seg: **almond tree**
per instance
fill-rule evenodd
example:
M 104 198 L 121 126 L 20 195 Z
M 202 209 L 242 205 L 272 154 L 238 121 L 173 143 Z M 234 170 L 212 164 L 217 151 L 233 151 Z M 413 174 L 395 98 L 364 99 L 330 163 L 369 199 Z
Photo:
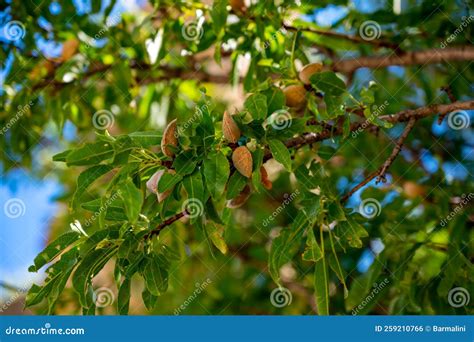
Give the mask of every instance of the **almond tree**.
M 97 303 L 97 275 L 113 268 L 115 313 L 126 314 L 138 291 L 150 313 L 191 313 L 444 314 L 473 312 L 468 303 L 472 284 L 472 211 L 473 187 L 472 90 L 474 49 L 472 45 L 472 11 L 467 4 L 450 1 L 428 1 L 403 9 L 381 0 L 370 14 L 344 1 L 232 1 L 208 1 L 152 1 L 139 9 L 122 13 L 117 2 L 92 1 L 91 8 L 80 9 L 70 2 L 13 3 L 8 6 L 1 53 L 6 75 L 2 88 L 2 157 L 4 168 L 30 167 L 38 150 L 46 149 L 45 130 L 53 130 L 65 150 L 53 156 L 54 166 L 44 161 L 42 173 L 50 171 L 60 175 L 68 189 L 69 212 L 60 220 L 61 232 L 35 259 L 29 271 L 36 272 L 46 266 L 47 279 L 40 285 L 33 285 L 26 298 L 27 307 L 36 306 L 40 312 L 55 313 L 65 300 L 77 303 L 85 315 L 104 311 Z M 327 26 L 318 25 L 315 17 L 333 10 L 341 17 Z M 60 135 L 66 122 L 78 130 L 77 139 L 68 143 Z M 195 302 L 184 305 L 196 290 L 195 283 L 211 282 Z

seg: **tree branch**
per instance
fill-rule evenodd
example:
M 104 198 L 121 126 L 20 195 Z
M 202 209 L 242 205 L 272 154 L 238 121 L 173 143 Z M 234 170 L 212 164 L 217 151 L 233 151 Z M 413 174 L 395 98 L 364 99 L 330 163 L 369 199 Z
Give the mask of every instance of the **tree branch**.
M 404 131 L 398 140 L 396 145 L 392 153 L 382 167 L 378 170 L 372 173 L 363 181 L 354 188 L 346 195 L 340 201 L 345 202 L 353 193 L 376 177 L 383 175 L 393 162 L 396 157 L 399 153 L 402 145 L 404 141 L 413 127 L 416 121 L 425 117 L 438 114 L 446 114 L 453 111 L 463 109 L 474 109 L 474 101 L 466 101 L 462 102 L 457 102 L 449 104 L 436 104 L 415 109 L 404 110 L 394 114 L 380 116 L 379 118 L 388 122 L 395 123 L 409 121 Z M 325 130 L 320 133 L 307 133 L 301 136 L 290 139 L 285 143 L 287 148 L 293 148 L 297 149 L 310 144 L 328 139 L 334 136 L 342 135 L 343 131 L 342 127 L 334 128 L 333 131 Z M 144 239 L 148 239 L 160 233 L 165 228 L 186 215 L 185 210 L 171 217 L 164 221 L 146 235 Z M 352 133 L 371 124 L 367 120 L 363 122 L 352 124 L 350 130 Z M 272 158 L 271 151 L 266 151 L 264 158 L 264 162 Z
M 374 56 L 360 57 L 352 59 L 345 59 L 337 61 L 330 67 L 332 70 L 349 74 L 355 71 L 356 69 L 365 67 L 372 69 L 377 69 L 394 65 L 404 66 L 408 65 L 425 64 L 430 64 L 448 61 L 469 61 L 474 59 L 474 46 L 460 46 L 441 49 L 431 49 L 393 54 L 381 56 Z
M 145 235 L 145 240 L 151 238 L 156 235 L 159 235 L 162 230 L 176 221 L 187 215 L 187 211 L 183 211 L 167 219 L 161 223 L 155 228 Z
M 283 28 L 292 31 L 298 31 L 298 30 L 336 38 L 345 40 L 359 44 L 368 44 L 373 45 L 379 47 L 385 47 L 396 50 L 399 49 L 399 45 L 382 39 L 366 40 L 361 37 L 357 36 L 349 35 L 333 31 L 322 30 L 313 28 L 303 27 L 296 27 L 289 25 L 283 24 Z
M 374 172 L 373 172 L 341 198 L 341 202 L 345 202 L 349 197 L 376 177 L 377 177 L 377 182 L 383 181 L 384 182 L 386 181 L 385 174 L 388 169 L 392 164 L 400 152 L 402 148 L 402 146 L 408 135 L 413 128 L 417 120 L 414 116 L 409 121 L 404 130 L 397 141 L 395 146 L 391 154 L 380 168 Z

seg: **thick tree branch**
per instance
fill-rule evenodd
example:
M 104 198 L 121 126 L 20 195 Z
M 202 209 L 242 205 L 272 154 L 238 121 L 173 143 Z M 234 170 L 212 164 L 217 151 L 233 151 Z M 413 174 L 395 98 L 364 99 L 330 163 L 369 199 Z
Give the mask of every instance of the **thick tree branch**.
M 376 69 L 394 65 L 405 66 L 407 65 L 428 64 L 438 63 L 446 61 L 469 61 L 474 60 L 474 46 L 460 46 L 441 49 L 431 49 L 409 52 L 405 52 L 398 54 L 393 54 L 382 56 L 374 56 L 360 57 L 352 59 L 345 59 L 337 61 L 331 66 L 332 70 L 349 74 L 355 71 L 356 69 L 365 67 L 372 69 Z

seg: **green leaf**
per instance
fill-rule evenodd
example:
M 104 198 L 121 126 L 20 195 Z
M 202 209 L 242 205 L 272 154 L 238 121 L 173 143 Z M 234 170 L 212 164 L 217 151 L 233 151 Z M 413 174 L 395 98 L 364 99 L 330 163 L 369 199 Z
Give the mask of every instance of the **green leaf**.
M 56 162 L 66 162 L 67 157 L 71 152 L 73 150 L 68 150 L 61 152 L 57 154 L 52 157 L 52 160 Z
M 320 260 L 323 256 L 314 234 L 313 228 L 309 228 L 307 231 L 307 237 L 306 248 L 302 256 L 303 260 L 316 262 L 316 261 Z
M 75 271 L 72 280 L 73 287 L 78 295 L 81 306 L 85 308 L 90 308 L 94 306 L 93 297 L 88 293 L 91 289 L 91 281 L 94 276 L 97 275 L 104 266 L 117 251 L 117 246 L 113 246 L 111 247 L 93 250 L 84 257 Z
M 220 152 L 212 152 L 204 162 L 204 175 L 206 183 L 206 186 L 210 193 L 213 198 L 219 198 L 223 195 L 225 188 L 226 183 L 228 179 L 230 171 L 229 163 L 226 157 Z
M 136 187 L 131 179 L 128 179 L 119 187 L 118 192 L 123 201 L 125 209 L 126 214 L 130 222 L 135 223 L 137 220 L 140 213 L 143 202 L 143 197 L 141 191 Z
M 342 242 L 347 244 L 352 247 L 357 248 L 362 248 L 363 244 L 361 239 L 368 236 L 368 234 L 364 227 L 355 220 L 352 216 L 347 217 L 347 221 L 340 221 L 336 226 L 335 231 L 336 235 Z
M 221 33 L 221 32 L 225 26 L 227 18 L 228 12 L 226 7 L 228 1 L 226 0 L 215 0 L 212 5 L 211 15 L 212 19 L 212 23 L 213 29 L 217 37 L 220 37 Z
M 161 132 L 155 131 L 139 131 L 131 133 L 128 135 L 132 140 L 133 142 L 139 145 L 144 148 L 152 146 L 160 145 L 162 137 Z
M 165 172 L 160 179 L 158 183 L 158 192 L 163 193 L 168 190 L 171 189 L 182 180 L 182 176 L 179 173 L 173 174 L 169 172 Z
M 296 253 L 301 241 L 304 231 L 307 226 L 308 220 L 304 212 L 299 212 L 290 228 L 282 229 L 278 237 L 273 240 L 269 255 L 269 272 L 275 282 L 280 286 L 280 281 L 279 270 L 283 265 L 292 260 L 292 258 Z
M 191 215 L 191 223 L 194 223 L 201 216 L 204 205 L 204 186 L 202 176 L 199 170 L 193 174 L 183 179 L 183 185 L 188 195 L 187 203 L 191 210 L 191 211 L 198 210 L 194 212 L 198 215 Z
M 244 107 L 249 111 L 251 115 L 254 120 L 264 120 L 267 116 L 268 112 L 267 103 L 267 99 L 265 95 L 261 94 L 252 94 L 245 100 Z
M 144 303 L 146 308 L 150 311 L 156 306 L 158 298 L 158 296 L 156 296 L 150 293 L 146 287 L 145 287 L 142 293 L 142 299 Z
M 288 149 L 281 141 L 274 139 L 268 142 L 271 152 L 276 161 L 280 162 L 290 173 L 292 168 L 291 161 L 291 157 Z
M 285 104 L 285 96 L 282 90 L 276 87 L 272 87 L 264 92 L 265 96 L 266 96 L 267 100 L 268 113 L 271 114 L 278 110 L 280 110 L 284 108 Z
M 125 278 L 122 283 L 119 289 L 118 295 L 117 302 L 118 313 L 121 315 L 127 315 L 129 310 L 130 299 L 131 293 L 131 283 L 130 279 L 126 278 Z
M 230 178 L 229 179 L 227 186 L 227 193 L 226 197 L 227 199 L 231 199 L 239 195 L 245 186 L 247 182 L 247 179 L 239 172 L 234 172 Z
M 77 249 L 71 249 L 62 255 L 59 261 L 49 267 L 46 271 L 47 275 L 44 286 L 40 286 L 33 284 L 26 297 L 25 307 L 29 307 L 38 304 L 46 298 L 48 299 L 48 314 L 51 314 L 55 305 L 67 282 L 77 262 Z
M 177 173 L 183 176 L 184 176 L 193 172 L 196 167 L 197 161 L 195 159 L 193 151 L 186 151 L 177 155 L 173 163 L 173 167 Z
M 77 180 L 77 186 L 71 202 L 71 207 L 74 208 L 78 205 L 78 202 L 84 193 L 87 189 L 93 182 L 113 169 L 113 167 L 109 165 L 96 165 L 87 169 L 80 174 Z
M 323 72 L 314 74 L 309 78 L 313 87 L 322 91 L 327 95 L 332 96 L 340 96 L 346 92 L 346 86 L 343 80 L 340 79 L 334 72 L 330 71 Z
M 97 142 L 95 143 L 87 144 L 77 149 L 72 151 L 67 155 L 66 159 L 67 165 L 71 166 L 74 165 L 78 166 L 81 165 L 91 165 L 98 164 L 109 159 L 114 155 L 114 151 L 113 147 L 110 143 L 104 142 Z
M 67 232 L 56 239 L 52 242 L 41 252 L 35 257 L 34 261 L 34 265 L 30 266 L 28 270 L 31 272 L 36 272 L 42 267 L 48 263 L 52 261 L 57 257 L 69 246 L 78 241 L 81 235 L 76 232 Z
M 207 231 L 208 235 L 211 240 L 213 244 L 222 254 L 226 254 L 228 250 L 228 249 L 227 245 L 223 237 L 224 229 L 224 227 L 215 223 L 211 221 L 206 224 L 205 228 Z
M 158 254 L 154 253 L 149 257 L 145 266 L 142 274 L 145 280 L 146 287 L 152 295 L 158 296 L 162 294 L 167 291 L 168 285 L 168 265 L 163 255 Z
M 315 293 L 316 301 L 319 315 L 329 315 L 329 285 L 328 272 L 325 258 L 322 258 L 316 262 L 315 267 L 314 279 Z

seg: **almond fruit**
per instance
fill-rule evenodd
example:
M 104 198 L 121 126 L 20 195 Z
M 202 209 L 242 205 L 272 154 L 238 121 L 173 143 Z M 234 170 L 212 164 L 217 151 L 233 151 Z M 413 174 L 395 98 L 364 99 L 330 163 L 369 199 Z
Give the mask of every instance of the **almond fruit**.
M 226 206 L 229 208 L 238 208 L 242 206 L 248 199 L 249 198 L 251 193 L 250 190 L 250 186 L 246 185 L 239 195 L 238 195 L 234 198 L 227 201 Z
M 268 174 L 265 167 L 263 165 L 260 167 L 261 177 L 261 181 L 265 189 L 270 190 L 272 189 L 272 183 L 268 178 Z
M 224 136 L 229 142 L 233 143 L 237 143 L 241 135 L 241 132 L 239 128 L 235 122 L 230 114 L 229 115 L 227 111 L 225 111 L 223 117 L 222 124 L 222 128 Z
M 299 74 L 299 78 L 304 84 L 309 85 L 310 83 L 310 77 L 314 74 L 319 72 L 323 70 L 323 65 L 320 63 L 313 63 L 307 65 L 301 70 Z
M 290 85 L 283 90 L 286 100 L 286 105 L 289 107 L 298 108 L 304 105 L 304 104 L 306 100 L 306 89 L 301 85 Z
M 246 11 L 246 7 L 245 2 L 244 0 L 230 0 L 229 3 L 231 7 L 234 12 L 244 12 Z
M 157 189 L 159 181 L 165 172 L 172 173 L 170 174 L 175 174 L 175 170 L 165 170 L 161 169 L 154 173 L 151 178 L 147 181 L 146 185 L 149 190 L 157 195 L 158 202 L 162 202 L 163 201 L 170 195 L 173 190 L 174 189 L 169 189 L 163 193 L 159 193 Z
M 167 146 L 172 146 L 177 147 L 178 143 L 178 140 L 176 132 L 177 132 L 177 120 L 175 119 L 169 123 L 164 131 L 163 136 L 161 142 L 161 149 L 163 153 L 164 154 L 169 157 L 173 157 L 174 155 L 174 151 L 170 148 Z
M 403 190 L 405 194 L 408 198 L 414 199 L 418 197 L 424 197 L 426 193 L 426 191 L 424 187 L 412 181 L 407 181 L 403 183 Z
M 252 173 L 252 169 L 253 161 L 252 156 L 249 150 L 244 146 L 240 146 L 234 150 L 232 157 L 233 164 L 238 171 L 244 176 L 248 178 L 250 178 Z

